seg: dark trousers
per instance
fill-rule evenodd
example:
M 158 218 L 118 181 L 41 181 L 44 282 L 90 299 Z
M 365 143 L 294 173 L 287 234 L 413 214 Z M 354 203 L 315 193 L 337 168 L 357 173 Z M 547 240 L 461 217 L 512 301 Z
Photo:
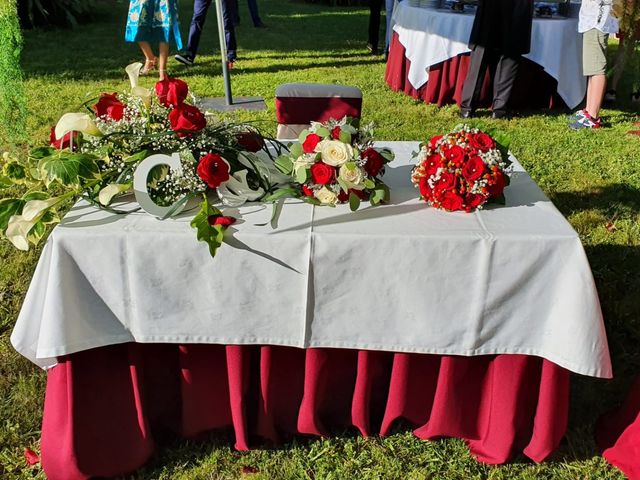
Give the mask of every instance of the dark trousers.
M 257 4 L 257 0 L 247 0 L 248 7 L 253 24 L 257 27 L 263 23 L 259 15 L 258 5 Z M 239 10 L 240 9 L 236 8 L 236 14 L 234 18 L 234 21 L 237 26 L 240 23 Z
M 487 68 L 489 68 L 491 78 L 493 82 L 493 102 L 492 107 L 493 111 L 505 112 L 514 86 L 520 59 L 520 55 L 508 56 L 503 54 L 496 50 L 485 48 L 481 46 L 475 46 L 472 51 L 469 68 L 462 92 L 461 105 L 461 111 L 475 111 L 481 91 Z
M 194 59 L 197 54 L 200 40 L 209 7 L 211 6 L 212 0 L 195 0 L 194 5 L 194 10 L 190 28 L 187 49 L 188 54 Z M 222 6 L 224 27 L 227 52 L 227 57 L 230 62 L 236 60 L 236 49 L 237 49 L 233 19 L 236 14 L 237 8 L 237 0 L 222 0 Z
M 370 0 L 369 3 L 370 7 L 370 11 L 368 33 L 368 42 L 374 50 L 378 50 L 381 12 L 382 0 Z

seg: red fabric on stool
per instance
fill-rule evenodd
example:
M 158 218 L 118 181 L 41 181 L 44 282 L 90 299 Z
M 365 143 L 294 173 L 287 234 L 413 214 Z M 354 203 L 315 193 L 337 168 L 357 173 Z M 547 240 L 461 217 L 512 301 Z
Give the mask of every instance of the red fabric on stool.
M 630 480 L 640 480 L 640 377 L 639 375 L 624 403 L 619 410 L 603 416 L 599 419 L 596 429 L 596 439 L 604 458 L 611 464 L 617 467 L 625 473 Z
M 43 470 L 52 479 L 71 479 L 126 474 L 142 466 L 153 452 L 154 445 L 151 433 L 169 428 L 189 437 L 217 428 L 233 428 L 239 451 L 258 444 L 258 438 L 276 441 L 293 434 L 329 435 L 333 431 L 356 427 L 363 435 L 388 434 L 397 420 L 403 420 L 414 426 L 419 438 L 457 437 L 466 439 L 472 453 L 483 462 L 500 464 L 519 451 L 539 462 L 558 446 L 567 425 L 569 372 L 541 358 L 518 355 L 463 357 L 332 349 L 301 349 L 274 346 L 162 345 L 125 344 L 100 348 L 63 357 L 59 365 L 49 370 L 42 435 Z
M 276 117 L 279 124 L 307 124 L 312 121 L 325 122 L 332 118 L 338 120 L 346 116 L 356 118 L 361 118 L 362 98 L 330 97 L 276 97 L 275 101 L 276 105 Z
M 462 90 L 467 74 L 470 58 L 469 54 L 459 55 L 429 68 L 427 83 L 419 89 L 415 89 L 408 79 L 408 74 L 411 63 L 405 56 L 405 49 L 399 40 L 398 33 L 393 33 L 385 75 L 385 80 L 392 90 L 401 91 L 415 99 L 419 99 L 427 103 L 434 103 L 439 106 L 455 103 L 460 105 Z M 547 74 L 541 66 L 527 59 L 523 58 L 520 64 L 518 74 L 510 102 L 510 106 L 517 108 L 551 108 L 555 106 L 564 107 L 564 103 L 557 93 L 557 81 Z M 492 98 L 490 78 L 487 72 L 483 85 L 479 102 L 479 107 L 491 107 Z

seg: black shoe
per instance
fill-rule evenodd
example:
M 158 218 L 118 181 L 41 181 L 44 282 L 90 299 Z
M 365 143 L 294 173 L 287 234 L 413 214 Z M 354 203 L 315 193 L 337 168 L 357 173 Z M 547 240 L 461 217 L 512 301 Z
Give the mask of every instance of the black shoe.
M 177 54 L 174 56 L 175 60 L 176 60 L 181 63 L 188 66 L 192 66 L 194 63 L 194 57 L 191 55 L 187 53 L 183 54 Z
M 465 119 L 470 119 L 474 117 L 475 116 L 473 111 L 472 110 L 462 109 L 459 112 L 459 117 Z
M 492 113 L 492 118 L 495 119 L 509 119 L 510 115 L 508 111 L 502 110 L 494 110 Z
M 254 24 L 254 27 L 257 28 L 267 28 L 267 25 L 265 24 L 261 21 L 256 24 Z
M 367 44 L 367 49 L 370 51 L 372 55 L 379 55 L 379 51 L 377 46 L 374 46 L 370 43 Z

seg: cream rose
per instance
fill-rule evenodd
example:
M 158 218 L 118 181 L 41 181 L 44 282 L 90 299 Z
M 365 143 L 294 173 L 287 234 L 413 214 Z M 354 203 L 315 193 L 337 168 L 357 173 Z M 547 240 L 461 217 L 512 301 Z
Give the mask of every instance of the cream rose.
M 303 154 L 297 158 L 293 163 L 293 168 L 294 174 L 301 168 L 307 168 L 315 163 L 316 154 Z
M 329 165 L 337 167 L 341 166 L 352 159 L 354 154 L 353 149 L 351 146 L 342 142 L 334 140 L 323 140 L 318 146 L 320 150 L 323 161 Z
M 357 190 L 361 190 L 365 188 L 363 184 L 364 176 L 364 172 L 354 163 L 350 162 L 341 166 L 339 172 L 339 178 L 349 187 Z
M 337 203 L 338 199 L 337 195 L 327 187 L 323 186 L 320 190 L 315 191 L 314 195 L 321 203 L 326 204 L 331 204 L 335 205 Z

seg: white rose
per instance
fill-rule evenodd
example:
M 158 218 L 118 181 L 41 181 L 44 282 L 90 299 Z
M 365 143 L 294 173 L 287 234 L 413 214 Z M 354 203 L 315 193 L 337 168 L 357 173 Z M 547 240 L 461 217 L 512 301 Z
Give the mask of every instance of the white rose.
M 300 168 L 307 168 L 314 164 L 316 155 L 314 154 L 303 154 L 296 159 L 293 163 L 293 170 L 295 174 Z
M 365 188 L 362 184 L 364 177 L 364 172 L 354 163 L 350 162 L 341 166 L 339 172 L 339 178 L 350 188 L 361 190 Z
M 315 192 L 314 195 L 321 203 L 326 204 L 330 204 L 334 205 L 337 203 L 338 199 L 337 195 L 332 191 L 325 186 Z
M 336 140 L 323 140 L 318 146 L 320 149 L 322 160 L 329 165 L 338 167 L 353 159 L 354 154 L 352 146 Z

